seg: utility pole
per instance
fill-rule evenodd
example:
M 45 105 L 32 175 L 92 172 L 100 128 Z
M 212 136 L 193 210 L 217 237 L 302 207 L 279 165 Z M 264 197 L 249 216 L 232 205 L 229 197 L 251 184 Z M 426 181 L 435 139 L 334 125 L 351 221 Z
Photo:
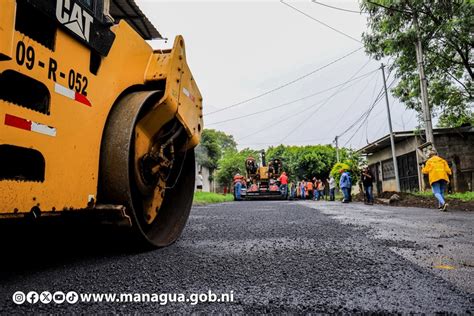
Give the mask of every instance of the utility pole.
M 417 37 L 417 41 L 415 42 L 417 63 L 419 74 L 421 93 L 422 104 L 423 114 L 425 125 L 426 141 L 432 144 L 432 147 L 435 148 L 434 141 L 431 113 L 428 100 L 427 84 L 425 75 L 424 70 L 423 53 L 422 48 L 422 43 L 419 28 L 417 14 L 415 11 L 413 14 L 413 21 Z
M 387 111 L 387 115 L 390 134 L 391 146 L 393 163 L 394 171 L 396 182 L 396 186 L 397 192 L 400 192 L 400 184 L 398 170 L 398 165 L 396 155 L 394 136 L 392 125 L 390 110 L 388 97 L 384 67 L 383 62 L 381 65 L 384 86 L 386 103 Z
M 338 139 L 338 135 L 337 137 L 336 135 L 335 140 L 336 156 L 338 164 L 340 161 L 339 154 Z

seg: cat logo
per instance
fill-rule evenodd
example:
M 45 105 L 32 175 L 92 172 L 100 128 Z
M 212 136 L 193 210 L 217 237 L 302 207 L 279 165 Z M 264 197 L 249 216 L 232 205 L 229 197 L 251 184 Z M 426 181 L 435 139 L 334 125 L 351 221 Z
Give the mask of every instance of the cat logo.
M 84 40 L 89 42 L 90 29 L 93 22 L 93 17 L 89 13 L 76 3 L 72 2 L 72 7 L 71 4 L 71 0 L 57 0 L 56 12 L 56 16 L 59 22 L 76 34 Z

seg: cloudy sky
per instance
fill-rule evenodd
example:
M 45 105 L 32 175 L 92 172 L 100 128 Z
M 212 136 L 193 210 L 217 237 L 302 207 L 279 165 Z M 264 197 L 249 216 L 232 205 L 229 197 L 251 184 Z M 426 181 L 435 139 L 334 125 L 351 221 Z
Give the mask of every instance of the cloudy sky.
M 233 135 L 241 148 L 248 147 L 259 149 L 282 143 L 298 145 L 331 143 L 336 135 L 340 135 L 340 146 L 359 148 L 387 134 L 388 129 L 385 99 L 381 99 L 373 108 L 368 118 L 347 131 L 373 104 L 383 85 L 379 61 L 371 59 L 365 53 L 360 42 L 362 33 L 366 30 L 366 15 L 341 11 L 314 3 L 310 0 L 302 1 L 269 1 L 181 1 L 137 0 L 139 6 L 168 41 L 155 41 L 151 44 L 156 47 L 171 47 L 175 35 L 182 34 L 185 39 L 188 62 L 204 98 L 205 127 L 217 129 Z M 417 115 L 389 96 L 394 130 L 407 130 L 417 126 Z M 335 1 L 331 0 L 317 0 L 322 3 L 350 10 L 358 10 L 358 0 Z M 392 76 L 388 80 L 389 85 L 392 81 Z

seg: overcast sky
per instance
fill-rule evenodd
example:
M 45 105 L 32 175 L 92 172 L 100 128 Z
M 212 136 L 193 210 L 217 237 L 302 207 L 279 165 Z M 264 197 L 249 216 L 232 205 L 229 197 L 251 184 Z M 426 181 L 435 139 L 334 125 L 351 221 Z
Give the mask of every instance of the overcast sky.
M 277 1 L 180 1 L 138 0 L 137 3 L 163 36 L 169 38 L 169 42 L 155 41 L 151 44 L 156 47 L 169 47 L 178 33 L 184 36 L 188 62 L 203 96 L 205 128 L 214 128 L 233 135 L 241 148 L 248 147 L 258 149 L 282 143 L 298 145 L 315 144 L 329 144 L 357 120 L 373 103 L 382 86 L 382 75 L 380 69 L 380 62 L 369 58 L 362 49 L 321 70 L 294 81 L 343 56 L 363 46 L 357 40 L 366 29 L 366 15 L 331 9 L 308 1 L 284 1 L 302 12 L 350 36 L 345 36 L 315 21 L 309 17 Z M 340 145 L 358 149 L 388 133 L 385 98 L 374 107 L 366 123 L 357 125 L 340 138 Z M 394 131 L 413 129 L 417 126 L 417 115 L 389 96 Z M 350 10 L 358 10 L 358 0 L 335 1 L 331 0 L 317 1 Z M 284 85 L 286 86 L 253 100 L 216 113 L 212 112 L 268 92 Z M 220 123 L 219 122 L 268 109 L 263 113 L 236 120 Z M 345 85 L 340 84 L 355 78 Z

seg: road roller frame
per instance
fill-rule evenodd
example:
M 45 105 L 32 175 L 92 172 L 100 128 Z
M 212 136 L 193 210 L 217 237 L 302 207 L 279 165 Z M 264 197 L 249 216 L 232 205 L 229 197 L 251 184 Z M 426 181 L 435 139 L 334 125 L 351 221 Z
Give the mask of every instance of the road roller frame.
M 194 148 L 199 142 L 203 126 L 202 113 L 202 97 L 186 61 L 184 39 L 178 35 L 171 50 L 154 50 L 124 19 L 113 25 L 97 23 L 104 40 L 110 47 L 95 46 L 84 37 L 80 38 L 49 13 L 58 15 L 60 5 L 81 6 L 79 1 L 55 1 L 3 0 L 0 12 L 0 218 L 50 216 L 65 212 L 103 210 L 105 205 L 125 206 L 134 224 L 151 225 L 159 216 L 159 211 L 168 193 L 192 195 L 194 187 Z M 38 24 L 51 34 L 51 38 L 20 26 L 25 24 L 25 15 L 38 12 Z M 145 203 L 137 202 L 135 196 L 124 199 L 120 192 L 126 184 L 117 182 L 126 172 L 127 180 L 133 182 L 131 195 L 147 196 Z M 131 141 L 121 159 L 130 158 L 127 162 L 118 163 L 112 151 L 120 142 L 120 134 Z M 179 177 L 192 177 L 192 189 L 186 188 L 187 192 L 176 192 L 166 180 L 180 183 Z M 138 220 L 133 207 L 143 209 Z M 115 116 L 113 121 L 110 116 L 120 112 L 129 118 Z M 148 192 L 152 197 L 144 193 L 159 186 L 160 192 Z M 61 18 L 69 17 L 65 6 Z M 51 2 L 57 11 L 47 11 Z M 183 165 L 193 163 L 193 170 Z M 107 170 L 103 168 L 124 168 L 128 169 Z M 133 125 L 120 125 L 119 120 Z M 85 18 L 87 9 L 81 8 Z M 183 176 L 183 168 L 189 173 Z M 95 20 L 90 27 L 95 27 Z

